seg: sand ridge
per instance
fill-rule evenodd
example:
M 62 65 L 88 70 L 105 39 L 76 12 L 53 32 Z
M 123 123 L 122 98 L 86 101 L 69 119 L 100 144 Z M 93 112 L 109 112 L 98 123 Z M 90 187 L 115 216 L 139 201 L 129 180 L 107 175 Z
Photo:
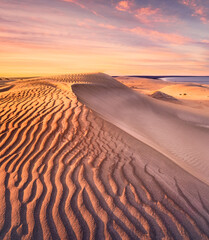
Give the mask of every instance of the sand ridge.
M 124 96 L 130 97 L 129 89 L 105 74 L 70 75 L 12 81 L 13 87 L 0 93 L 0 197 L 1 201 L 0 212 L 0 239 L 209 239 L 209 190 L 208 186 L 177 165 L 167 157 L 142 140 L 136 139 L 103 118 L 105 108 L 102 104 L 116 91 L 119 98 L 123 97 L 123 105 L 127 101 Z M 95 99 L 95 88 L 98 95 L 97 101 L 101 104 L 101 112 L 90 106 L 89 97 Z M 144 104 L 150 108 L 146 98 L 142 98 L 141 108 Z M 110 98 L 112 106 L 116 103 Z M 88 104 L 83 104 L 83 97 Z M 87 89 L 89 95 L 85 96 Z M 132 101 L 136 100 L 135 94 Z M 104 95 L 100 94 L 102 90 Z

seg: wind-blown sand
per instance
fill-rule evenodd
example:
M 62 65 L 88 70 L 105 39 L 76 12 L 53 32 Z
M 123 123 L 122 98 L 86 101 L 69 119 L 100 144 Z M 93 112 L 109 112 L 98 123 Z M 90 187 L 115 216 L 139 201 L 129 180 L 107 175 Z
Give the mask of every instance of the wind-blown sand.
M 209 239 L 209 184 L 208 161 L 209 119 L 208 115 L 183 105 L 163 102 L 135 92 L 112 78 L 104 74 L 76 74 L 62 76 L 26 79 L 11 81 L 1 81 L 0 92 L 0 206 L 0 239 Z

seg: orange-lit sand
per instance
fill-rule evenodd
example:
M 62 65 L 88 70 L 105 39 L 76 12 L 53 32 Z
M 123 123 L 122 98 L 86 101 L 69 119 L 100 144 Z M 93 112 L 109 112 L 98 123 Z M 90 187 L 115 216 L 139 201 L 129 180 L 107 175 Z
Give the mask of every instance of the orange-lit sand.
M 208 159 L 209 155 L 208 144 L 209 139 L 208 114 L 193 107 L 196 100 L 189 94 L 199 95 L 200 88 L 192 93 L 187 88 L 161 81 L 147 80 L 132 83 L 128 79 L 127 85 L 149 95 L 156 91 L 162 91 L 179 99 L 180 103 L 172 103 L 158 100 L 134 91 L 105 74 L 78 74 L 61 76 L 13 80 L 0 80 L 0 218 L 0 239 L 209 239 L 209 188 Z M 190 97 L 180 99 L 177 92 L 187 90 Z M 186 103 L 192 99 L 193 103 Z M 207 101 L 201 97 L 201 101 Z
M 181 83 L 167 82 L 159 79 L 153 80 L 155 79 L 151 79 L 132 77 L 117 77 L 116 79 L 122 83 L 140 93 L 146 94 L 147 95 L 151 95 L 157 91 L 167 94 L 175 98 L 179 99 L 179 103 L 180 103 L 187 106 L 199 109 L 203 109 L 209 112 L 209 85 L 200 84 L 196 83 Z M 167 100 L 169 99 L 165 99 L 163 100 Z

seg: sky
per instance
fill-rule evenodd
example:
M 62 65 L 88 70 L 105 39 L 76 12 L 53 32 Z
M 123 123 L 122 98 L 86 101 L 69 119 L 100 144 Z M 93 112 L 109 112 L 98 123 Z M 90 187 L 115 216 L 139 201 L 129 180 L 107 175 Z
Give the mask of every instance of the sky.
M 33 76 L 73 73 L 102 72 L 112 75 L 209 75 L 209 0 L 128 0 L 122 1 L 114 0 L 0 0 L 0 77 Z

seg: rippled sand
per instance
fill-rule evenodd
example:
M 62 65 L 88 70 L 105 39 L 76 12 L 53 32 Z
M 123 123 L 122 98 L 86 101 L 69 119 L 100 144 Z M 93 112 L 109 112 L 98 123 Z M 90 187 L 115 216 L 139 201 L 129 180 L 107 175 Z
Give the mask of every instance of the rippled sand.
M 105 74 L 78 74 L 62 76 L 13 80 L 0 80 L 0 201 L 0 239 L 209 239 L 209 203 L 208 146 L 208 117 L 189 110 L 181 106 L 175 107 L 136 93 Z

